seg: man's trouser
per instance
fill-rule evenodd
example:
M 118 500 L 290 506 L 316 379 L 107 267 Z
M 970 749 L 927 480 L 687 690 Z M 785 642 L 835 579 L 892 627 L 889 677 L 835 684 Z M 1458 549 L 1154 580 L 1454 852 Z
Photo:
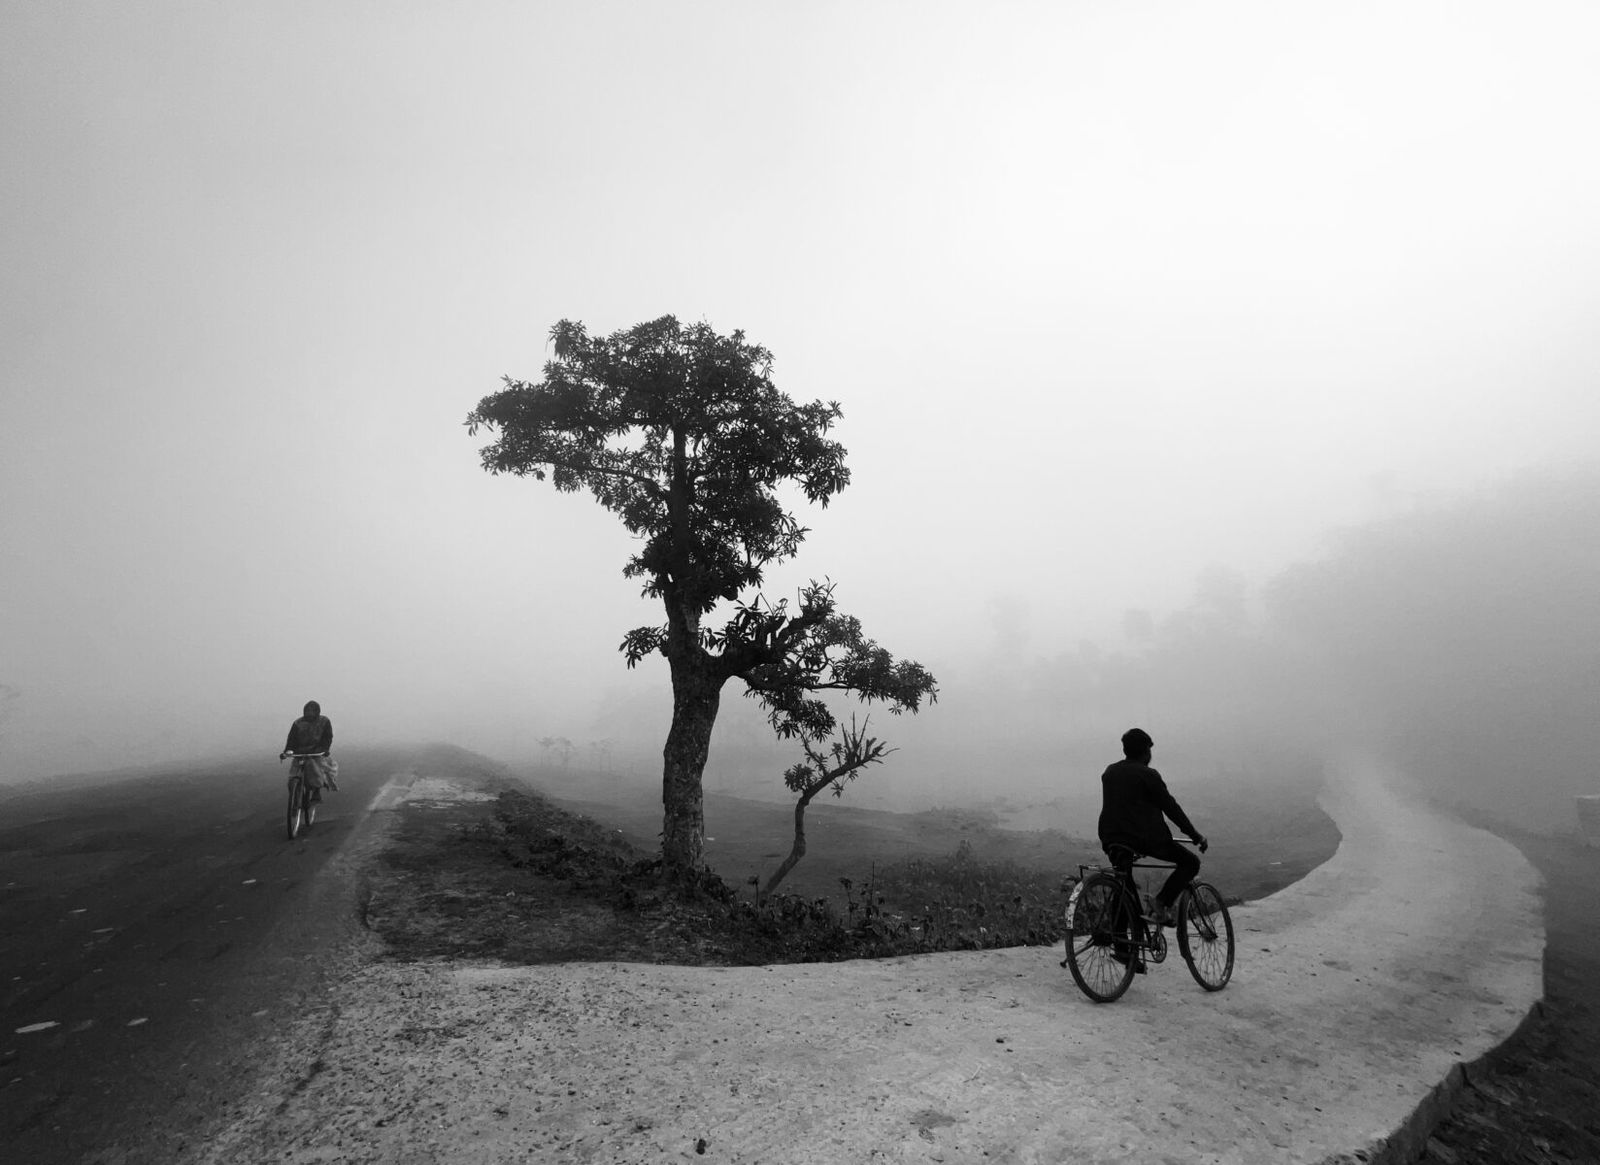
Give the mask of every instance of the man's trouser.
M 1109 856 L 1113 845 L 1126 847 L 1121 853 L 1112 856 L 1113 865 L 1121 874 L 1128 875 L 1127 850 L 1133 850 L 1142 856 L 1173 864 L 1174 868 L 1155 898 L 1163 907 L 1172 907 L 1181 891 L 1196 877 L 1201 865 L 1199 857 L 1190 849 L 1173 840 L 1134 843 L 1112 839 L 1103 843 Z M 1117 865 L 1118 857 L 1124 859 L 1123 864 Z

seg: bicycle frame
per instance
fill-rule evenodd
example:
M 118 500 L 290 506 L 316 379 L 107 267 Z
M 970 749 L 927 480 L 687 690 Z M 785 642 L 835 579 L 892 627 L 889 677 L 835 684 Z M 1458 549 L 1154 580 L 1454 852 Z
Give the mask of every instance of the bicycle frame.
M 1152 928 L 1144 910 L 1144 898 L 1149 895 L 1140 885 L 1133 873 L 1134 869 L 1168 873 L 1175 867 L 1169 863 L 1141 862 L 1136 859 L 1123 867 L 1079 864 L 1080 882 L 1097 873 L 1111 876 L 1125 888 L 1130 897 L 1128 903 L 1130 917 L 1127 921 L 1128 944 L 1130 950 L 1150 952 L 1153 962 L 1161 963 L 1168 952 L 1166 939 L 1160 927 Z M 1190 891 L 1186 886 L 1183 895 Z
M 312 787 L 306 776 L 307 765 L 302 762 L 310 758 L 328 756 L 326 752 L 312 753 L 281 753 L 279 760 L 291 759 L 290 778 L 288 784 L 288 801 L 286 821 L 286 830 L 289 840 L 294 840 L 303 828 L 309 828 L 315 821 L 316 807 L 312 797 Z
M 1079 878 L 1068 902 L 1067 958 L 1062 961 L 1085 994 L 1099 1004 L 1119 999 L 1135 974 L 1144 972 L 1148 962 L 1163 963 L 1170 949 L 1164 926 L 1151 917 L 1142 898 L 1146 896 L 1134 871 L 1139 870 L 1171 874 L 1172 863 L 1139 860 L 1144 856 L 1128 847 L 1111 846 L 1111 865 L 1079 864 Z M 1197 878 L 1184 887 L 1172 905 L 1176 908 L 1175 943 L 1193 978 L 1207 991 L 1221 990 L 1232 976 L 1235 937 L 1226 904 L 1214 886 Z

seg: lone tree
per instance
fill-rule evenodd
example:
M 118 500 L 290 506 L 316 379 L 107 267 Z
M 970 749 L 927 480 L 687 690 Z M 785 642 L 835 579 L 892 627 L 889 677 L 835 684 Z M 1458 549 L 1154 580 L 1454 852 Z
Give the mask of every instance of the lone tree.
M 914 661 L 899 661 L 863 635 L 859 621 L 836 610 L 832 582 L 810 582 L 791 611 L 787 599 L 771 604 L 759 592 L 766 567 L 793 557 L 807 533 L 777 495 L 782 483 L 794 483 L 809 502 L 825 505 L 850 481 L 843 447 L 827 435 L 841 411 L 835 402 L 798 405 L 770 381 L 771 354 L 736 331 L 724 337 L 703 323 L 685 327 L 670 315 L 603 337 L 591 337 L 581 323 L 562 320 L 551 330 L 552 355 L 538 384 L 504 378 L 505 388 L 481 400 L 465 421 L 470 434 L 486 428 L 499 438 L 481 450 L 485 470 L 549 480 L 563 493 L 587 489 L 642 542 L 622 573 L 643 580 L 643 595 L 662 600 L 667 622 L 627 632 L 620 647 L 630 668 L 657 651 L 668 659 L 675 706 L 664 750 L 662 860 L 668 875 L 687 876 L 702 868 L 704 840 L 702 776 L 723 685 L 737 677 L 762 704 L 779 736 L 816 742 L 829 737 L 836 722 L 821 693 L 843 691 L 867 703 L 883 700 L 895 714 L 937 699 L 935 677 Z M 720 603 L 733 607 L 722 626 L 703 625 Z

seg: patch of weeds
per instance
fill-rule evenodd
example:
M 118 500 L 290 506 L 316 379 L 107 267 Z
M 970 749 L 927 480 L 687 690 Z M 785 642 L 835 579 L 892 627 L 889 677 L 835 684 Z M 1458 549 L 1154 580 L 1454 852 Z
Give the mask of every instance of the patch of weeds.
M 1052 944 L 1064 933 L 1064 905 L 1061 876 L 1009 861 L 980 861 L 970 843 L 963 840 L 952 853 L 940 859 L 905 858 L 875 870 L 867 893 L 875 895 L 872 905 L 895 918 L 913 920 L 928 951 Z
M 608 882 L 641 861 L 644 856 L 616 832 L 610 832 L 589 818 L 559 808 L 539 795 L 507 790 L 498 796 L 495 817 L 504 837 L 503 852 L 512 865 L 528 869 L 541 876 L 585 882 Z
M 672 940 L 661 948 L 689 961 L 746 964 L 823 961 L 1048 943 L 1060 937 L 1062 910 L 1057 884 L 1044 874 L 1012 863 L 979 861 L 966 841 L 944 860 L 908 859 L 882 866 L 874 863 L 864 881 L 842 878 L 843 909 L 827 898 L 780 894 L 758 897 L 734 887 L 708 869 L 687 880 L 668 881 L 659 863 L 588 818 L 563 810 L 539 796 L 509 790 L 500 795 L 496 815 L 504 857 L 515 867 L 564 885 L 563 890 L 609 906 L 617 917 L 619 931 L 646 931 Z

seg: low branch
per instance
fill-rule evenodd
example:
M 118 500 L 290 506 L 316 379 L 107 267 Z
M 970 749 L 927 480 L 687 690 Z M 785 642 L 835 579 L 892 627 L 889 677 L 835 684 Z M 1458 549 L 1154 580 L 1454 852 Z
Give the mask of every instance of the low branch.
M 768 897 L 807 852 L 804 819 L 805 809 L 816 795 L 831 785 L 835 796 L 842 796 L 846 781 L 854 779 L 867 765 L 882 763 L 884 757 L 896 751 L 877 739 L 866 736 L 870 718 L 858 724 L 852 714 L 850 725 L 840 730 L 840 737 L 826 751 L 807 738 L 800 741 L 808 763 L 794 766 L 784 774 L 786 785 L 798 795 L 794 813 L 794 837 L 790 852 L 759 892 L 761 898 Z

